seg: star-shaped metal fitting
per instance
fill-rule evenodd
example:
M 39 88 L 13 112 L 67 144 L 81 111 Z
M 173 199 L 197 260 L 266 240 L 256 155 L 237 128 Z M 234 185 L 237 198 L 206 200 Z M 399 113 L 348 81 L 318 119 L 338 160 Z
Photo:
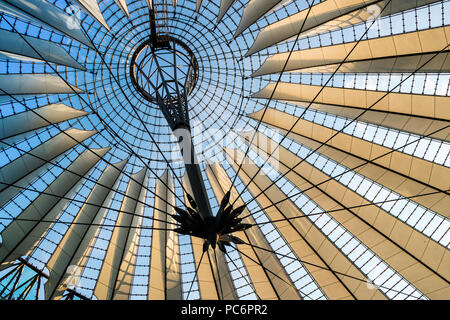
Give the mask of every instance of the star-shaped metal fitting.
M 198 212 L 197 206 L 194 199 L 188 193 L 187 196 L 190 206 L 186 206 L 187 211 L 177 207 L 175 209 L 178 215 L 171 215 L 173 219 L 177 221 L 180 225 L 174 230 L 180 234 L 189 235 L 204 239 L 203 251 L 208 250 L 210 244 L 214 250 L 217 245 L 222 252 L 227 252 L 226 246 L 231 246 L 231 243 L 240 244 L 245 243 L 239 238 L 232 235 L 232 233 L 249 229 L 253 225 L 240 222 L 244 219 L 238 217 L 245 208 L 245 204 L 234 209 L 229 203 L 230 197 L 230 192 L 227 192 L 223 198 L 216 216 L 203 218 Z

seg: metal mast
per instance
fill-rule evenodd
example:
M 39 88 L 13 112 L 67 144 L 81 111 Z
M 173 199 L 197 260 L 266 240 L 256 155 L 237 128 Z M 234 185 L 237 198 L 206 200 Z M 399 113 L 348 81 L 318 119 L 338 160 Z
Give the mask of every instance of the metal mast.
M 198 77 L 198 66 L 197 61 L 191 50 L 178 39 L 165 35 L 158 35 L 156 31 L 155 7 L 151 6 L 149 10 L 150 14 L 151 35 L 149 40 L 140 45 L 135 52 L 132 60 L 131 69 L 132 79 L 135 86 L 146 99 L 157 104 L 162 112 L 179 144 L 188 177 L 199 213 L 202 218 L 212 217 L 212 213 L 192 139 L 188 108 L 188 96 L 194 87 Z

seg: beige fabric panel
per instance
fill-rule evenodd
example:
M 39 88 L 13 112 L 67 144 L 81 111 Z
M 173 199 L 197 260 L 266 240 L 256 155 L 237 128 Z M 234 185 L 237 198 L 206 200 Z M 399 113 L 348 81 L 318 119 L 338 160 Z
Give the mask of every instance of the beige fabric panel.
M 51 166 L 48 162 L 53 160 L 73 147 L 79 142 L 83 141 L 94 135 L 97 131 L 87 131 L 75 129 L 69 129 L 45 141 L 45 142 L 4 166 L 0 168 L 0 203 L 0 207 L 22 191 L 22 189 L 6 185 L 2 183 L 17 185 L 19 187 L 25 187 L 33 181 L 47 168 Z
M 98 224 L 102 222 L 113 197 L 115 192 L 109 189 L 116 190 L 118 183 L 118 179 L 127 161 L 126 159 L 113 165 L 107 166 L 92 189 L 87 199 L 76 215 L 74 222 L 80 224 L 71 224 L 67 231 L 50 258 L 46 266 L 49 271 L 49 277 L 45 287 L 45 299 L 60 299 L 66 288 L 66 282 L 68 277 L 67 268 L 71 265 L 83 268 L 90 250 L 92 246 L 94 238 L 100 227 L 96 225 L 90 227 L 90 224 Z M 103 206 L 107 208 L 98 207 Z
M 363 164 L 370 159 L 374 164 L 366 164 L 356 170 L 356 171 L 398 193 L 407 197 L 450 189 L 450 181 L 448 177 L 450 169 L 443 166 L 390 149 L 346 134 L 340 133 L 328 142 L 319 151 L 326 147 L 335 154 L 325 154 L 329 157 L 350 168 Z M 324 142 L 337 131 L 300 119 L 291 132 L 305 138 L 320 143 Z M 442 191 L 433 195 L 415 198 L 415 201 L 446 217 L 449 217 L 450 197 Z M 284 130 L 289 130 L 298 118 L 271 108 L 267 109 L 263 122 Z M 337 160 L 336 151 L 345 153 L 345 162 L 341 159 Z M 257 112 L 249 116 L 255 119 L 259 119 L 261 113 Z
M 165 231 L 161 230 L 152 230 L 152 242 L 150 262 L 150 267 L 148 291 L 148 300 L 165 300 L 165 251 L 166 246 L 165 235 Z M 153 214 L 154 218 L 166 221 L 166 214 L 164 213 L 167 209 L 167 204 L 161 199 L 167 200 L 167 193 L 166 188 L 163 183 L 168 184 L 168 178 L 169 176 L 166 170 L 160 178 L 161 181 L 157 180 L 155 197 L 154 202 L 154 210 Z M 165 228 L 167 224 L 164 222 L 154 220 L 153 227 L 158 228 Z
M 145 185 L 141 189 L 139 197 L 139 201 L 136 205 L 135 214 L 137 215 L 133 217 L 131 225 L 132 229 L 131 229 L 125 246 L 124 255 L 121 263 L 113 297 L 114 300 L 125 300 L 130 298 L 131 291 L 136 264 L 141 230 L 139 228 L 142 224 L 143 216 L 145 212 L 145 207 L 144 203 L 146 198 L 148 182 L 148 177 L 145 176 L 143 184 Z
M 219 264 L 219 272 L 217 273 L 217 269 L 214 258 L 214 251 L 210 245 L 208 252 L 205 252 L 201 265 L 199 263 L 203 250 L 203 246 L 204 240 L 196 237 L 191 237 L 194 257 L 194 261 L 196 268 L 199 266 L 198 273 L 197 281 L 198 281 L 201 299 L 208 300 L 216 300 L 220 299 L 233 300 L 237 300 L 238 296 L 227 264 L 225 259 L 225 255 L 216 247 L 217 260 L 223 262 Z M 182 179 L 185 190 L 192 195 L 192 190 L 187 175 L 185 174 Z M 188 201 L 185 194 L 185 202 L 188 203 Z M 220 284 L 219 281 L 218 274 L 220 275 Z M 222 290 L 219 288 L 221 283 Z
M 93 49 L 94 47 L 83 31 L 77 19 L 73 19 L 73 16 L 68 14 L 63 10 L 45 0 L 9 0 L 0 2 L 0 8 L 1 10 L 18 17 L 26 21 L 30 20 L 40 25 L 44 24 L 61 32 Z
M 175 232 L 162 230 L 153 230 L 152 235 L 152 248 L 150 262 L 150 267 L 148 297 L 149 300 L 177 300 L 182 299 L 182 290 L 179 255 L 178 236 Z M 154 220 L 153 226 L 156 228 L 175 228 L 175 226 L 166 222 L 174 222 L 176 221 L 167 214 L 176 214 L 173 208 L 170 204 L 175 205 L 174 186 L 173 179 L 167 169 L 160 178 L 162 180 L 157 180 L 156 189 L 154 216 L 155 218 L 163 221 Z
M 16 141 L 26 133 L 32 131 L 68 120 L 87 115 L 87 112 L 78 110 L 62 104 L 50 104 L 45 106 L 13 115 L 0 119 L 0 139 L 8 143 Z
M 217 23 L 219 23 L 222 19 L 223 17 L 232 5 L 233 4 L 235 0 L 221 0 L 220 2 L 219 15 L 218 13 Z
M 126 2 L 126 0 L 114 0 L 115 2 L 119 7 L 122 11 L 124 13 L 128 16 L 129 16 L 129 13 L 128 8 Z
M 406 178 L 396 173 L 373 164 L 369 164 L 365 161 L 351 155 L 343 152 L 336 148 L 325 146 L 320 149 L 321 153 L 330 158 L 351 169 L 356 168 L 354 171 L 359 173 L 366 177 L 371 179 L 405 197 L 414 197 L 413 200 L 427 208 L 443 216 L 449 217 L 448 207 L 449 201 L 449 196 L 439 192 L 434 189 L 424 186 L 422 184 Z M 318 141 L 302 136 L 295 134 L 290 134 L 291 138 L 305 145 L 315 149 L 321 144 Z
M 152 10 L 153 4 L 153 0 L 145 0 L 150 10 L 151 8 Z
M 304 193 L 318 204 L 323 210 L 327 211 L 349 231 L 413 285 L 431 299 L 445 299 L 450 293 L 450 287 L 448 281 L 450 277 L 450 253 L 447 249 L 376 206 L 367 206 L 349 210 L 343 208 L 370 204 L 370 202 L 351 190 L 342 185 L 334 179 L 309 190 L 312 186 L 328 179 L 330 177 L 305 161 L 288 173 L 289 169 L 294 167 L 302 159 L 280 145 L 279 159 L 270 158 L 269 163 L 278 166 L 278 170 L 301 190 L 308 190 Z M 272 151 L 264 145 L 258 145 L 260 154 L 264 159 L 268 158 L 267 153 Z M 332 210 L 342 209 L 340 212 Z
M 166 258 L 166 299 L 171 300 L 180 300 L 183 298 L 181 273 L 179 241 L 178 234 L 172 231 L 168 232 L 164 231 L 166 235 L 166 248 L 165 252 Z M 167 190 L 167 201 L 173 205 L 176 205 L 176 198 L 174 193 Z M 169 175 L 169 188 L 173 191 L 175 191 L 174 182 L 173 178 Z M 173 214 L 175 214 L 175 209 L 167 204 L 166 212 Z M 167 222 L 176 223 L 174 219 L 166 215 L 165 214 Z M 167 228 L 175 229 L 175 225 L 171 224 L 166 224 Z
M 404 11 L 435 3 L 442 0 L 410 0 L 406 1 L 402 0 L 391 0 L 389 4 L 387 0 L 382 1 L 379 1 L 368 6 L 349 13 L 332 20 L 324 23 L 306 32 L 302 33 L 302 37 L 317 35 L 318 33 L 328 32 L 365 22 L 372 23 L 374 15 L 376 16 L 377 12 L 382 10 L 380 16 L 383 17 L 395 14 Z M 375 22 L 373 28 L 377 28 L 377 22 Z M 382 9 L 386 6 L 386 9 Z
M 237 300 L 237 295 L 235 291 L 227 265 L 224 261 L 224 255 L 220 255 L 218 251 L 216 252 L 218 261 L 222 261 L 222 264 L 219 263 L 219 269 L 220 277 L 224 298 L 222 296 L 217 275 L 217 268 L 214 259 L 214 251 L 210 246 L 207 252 L 204 253 L 202 261 L 200 265 L 199 264 L 203 249 L 203 240 L 196 237 L 191 237 L 195 266 L 198 267 L 197 279 L 199 287 L 201 300 L 217 300 L 221 299 L 232 300 Z
M 135 212 L 135 211 L 141 191 L 145 176 L 145 170 L 143 169 L 131 177 L 135 180 L 130 179 L 122 203 L 116 222 L 119 227 L 115 227 L 111 236 L 106 253 L 94 291 L 94 295 L 100 300 L 110 300 L 113 298 L 114 292 L 118 278 L 119 270 L 124 257 L 128 238 L 132 232 L 136 232 L 136 229 L 130 229 L 134 218 L 138 218 L 125 212 Z
M 259 249 L 254 249 L 247 245 L 237 245 L 238 249 L 249 257 L 240 255 L 256 292 L 259 298 L 263 300 L 272 300 L 276 299 L 295 300 L 300 298 L 298 292 L 276 256 L 272 253 Z M 222 166 L 216 163 L 207 166 L 206 172 L 214 193 L 219 202 L 230 188 L 231 181 Z M 238 232 L 235 235 L 246 242 L 269 250 L 273 250 L 258 227 L 254 227 L 243 232 Z M 232 203 L 236 200 L 235 208 L 244 204 L 240 196 L 237 200 L 238 194 L 237 190 L 233 187 L 231 190 L 230 203 Z M 255 220 L 250 215 L 242 221 L 245 223 L 254 224 Z M 259 261 L 264 267 L 272 272 L 267 272 L 259 265 L 253 261 Z M 241 216 L 243 217 L 251 214 L 245 208 Z M 273 273 L 285 280 L 283 281 L 272 274 Z
M 450 103 L 450 97 L 399 93 L 389 93 L 381 91 L 377 91 L 331 87 L 326 87 L 321 91 L 322 86 L 315 86 L 281 82 L 278 85 L 272 99 L 306 102 L 310 102 L 314 100 L 314 103 L 335 105 L 351 107 L 397 113 L 406 115 L 427 117 L 440 120 L 450 120 L 450 111 L 448 107 Z M 251 97 L 268 99 L 271 95 L 275 87 L 274 83 L 270 83 L 260 91 Z
M 0 181 L 9 184 L 11 184 L 17 181 L 46 163 L 46 161 L 50 161 L 74 146 L 90 137 L 96 133 L 96 131 L 90 131 L 80 130 L 72 128 L 58 134 L 19 157 L 0 168 Z M 0 191 L 5 189 L 8 187 L 2 184 L 0 187 Z
M 248 258 L 243 255 L 239 255 L 242 259 L 249 274 L 249 276 L 258 296 L 262 299 L 277 299 L 277 296 L 271 284 L 271 279 L 267 277 L 262 268 Z M 224 190 L 228 190 L 230 185 L 229 177 L 223 175 L 226 174 L 220 165 L 215 163 L 207 166 L 206 173 L 215 195 L 219 202 L 219 204 L 224 195 Z M 258 258 L 253 250 L 249 246 L 239 245 L 238 249 L 243 252 L 256 261 L 258 260 Z M 235 188 L 231 189 L 230 204 L 236 199 L 237 195 Z M 244 241 L 248 241 L 247 235 L 248 231 L 244 232 L 240 232 L 235 236 L 240 236 Z M 245 223 L 254 223 L 253 217 L 245 218 Z M 250 214 L 246 208 L 245 209 L 241 216 Z M 238 200 L 236 206 L 242 205 L 242 201 Z
M 385 1 L 371 0 L 327 0 L 316 5 L 312 8 L 306 20 L 308 9 L 302 11 L 272 24 L 263 29 L 258 35 L 254 43 L 246 54 L 246 56 L 252 54 L 282 41 L 295 38 L 304 23 L 301 37 L 309 36 L 326 31 L 330 31 L 345 27 L 370 20 L 373 16 L 372 14 L 380 11 L 382 16 L 385 16 L 431 3 L 437 2 L 440 0 L 392 0 L 389 4 Z M 384 11 L 381 10 L 388 4 Z
M 425 241 L 424 237 L 409 232 L 407 226 L 397 227 L 398 230 L 393 229 L 393 224 L 387 223 L 383 218 L 376 222 L 380 229 L 391 232 L 393 236 L 409 250 L 418 250 L 418 254 L 422 260 L 440 272 L 442 272 L 442 268 L 438 268 L 438 263 L 446 261 L 448 252 L 442 256 L 443 248 L 437 243 L 433 241 Z M 355 171 L 399 193 L 404 192 L 403 196 L 412 196 L 426 194 L 433 191 L 433 189 L 416 186 L 412 183 L 408 183 L 402 180 L 395 174 L 370 164 L 368 164 Z M 433 195 L 421 196 L 412 198 L 412 200 L 439 213 L 448 214 L 448 208 L 443 202 L 448 201 L 448 196 L 440 194 L 431 194 Z M 336 149 L 327 146 L 320 149 L 320 153 L 327 157 L 336 161 L 343 165 L 351 168 L 363 162 Z M 291 137 L 301 143 L 311 148 L 316 148 L 320 145 L 317 141 L 298 135 L 292 135 Z M 407 245 L 405 241 L 412 241 L 411 245 Z M 360 205 L 357 201 L 354 205 Z M 443 274 L 448 274 L 446 270 Z
M 249 1 L 247 5 L 243 11 L 239 25 L 234 35 L 235 39 L 239 35 L 251 25 L 254 23 L 271 9 L 275 7 L 275 6 L 283 0 L 253 0 Z
M 420 67 L 420 72 L 448 72 L 450 68 L 450 59 L 448 50 L 434 57 L 432 53 L 442 51 L 450 42 L 450 26 L 448 26 L 377 38 L 356 42 L 352 42 L 303 50 L 294 51 L 289 57 L 289 53 L 281 53 L 270 56 L 251 76 L 258 76 L 273 73 L 280 73 L 286 64 L 285 71 L 321 72 L 348 72 L 352 73 L 365 72 L 413 72 Z M 345 63 L 339 68 L 339 64 L 345 59 Z
M 197 276 L 197 280 L 200 293 L 200 298 L 203 300 L 218 300 L 219 298 L 216 287 L 215 280 L 210 265 L 207 254 L 205 253 L 202 260 L 200 266 L 199 264 L 202 253 L 203 241 L 202 239 L 195 237 L 191 237 L 194 259 L 195 265 L 198 269 Z
M 196 11 L 198 12 L 199 11 L 202 4 L 203 0 L 196 0 Z
M 419 135 L 450 142 L 450 123 L 446 121 L 407 115 L 387 112 L 383 111 L 353 107 L 325 104 L 311 103 L 290 101 L 286 101 L 303 107 L 321 111 L 348 118 L 349 119 L 357 119 L 364 122 L 382 126 Z
M 367 281 L 365 277 L 341 251 L 311 222 L 307 219 L 292 219 L 294 220 L 276 222 L 275 224 L 280 232 L 301 260 L 306 262 L 305 265 L 317 282 L 321 284 L 323 290 L 330 299 L 352 299 L 350 292 L 358 299 L 387 299 L 377 288 L 368 287 L 366 282 L 337 274 L 336 276 L 332 272 L 323 269 L 328 265 L 331 270 Z M 268 207 L 274 203 L 286 198 L 283 192 L 274 184 L 256 199 L 262 208 L 270 207 L 264 211 L 273 221 L 293 217 L 304 216 L 303 212 L 296 207 L 290 200 L 284 201 L 274 206 Z M 264 175 L 258 174 L 248 188 L 254 197 L 270 185 L 271 181 Z M 257 172 L 257 167 L 248 157 L 243 165 L 239 176 L 246 185 Z M 235 160 L 228 159 L 236 170 L 243 156 L 241 151 L 227 149 L 227 155 Z M 306 263 L 311 263 L 321 267 L 314 267 Z M 342 282 L 337 281 L 337 276 Z
M 196 280 L 198 284 L 198 289 L 200 293 L 200 299 L 205 300 L 218 300 L 219 298 L 217 291 L 214 277 L 209 265 L 209 261 L 206 253 L 204 254 L 200 265 L 199 263 L 202 255 L 203 249 L 203 240 L 199 238 L 195 237 L 191 237 L 191 240 L 195 267 L 198 268 L 197 276 Z M 192 191 L 189 180 L 186 173 L 183 177 L 182 181 L 185 191 L 192 195 Z M 184 199 L 187 204 L 189 203 L 185 194 Z
M 450 71 L 450 55 L 449 50 L 441 53 L 420 54 L 409 56 L 403 56 L 388 58 L 381 58 L 374 60 L 360 61 L 346 62 L 341 65 L 339 64 L 333 64 L 307 68 L 291 71 L 291 72 L 314 73 L 382 73 L 441 73 Z
M 208 251 L 205 255 L 204 259 L 206 258 L 205 262 L 209 261 L 209 265 L 216 280 L 216 285 L 219 292 L 220 300 L 238 300 L 237 292 L 236 292 L 231 276 L 231 274 L 228 268 L 228 264 L 222 251 L 217 247 L 215 251 L 212 247 L 209 247 Z M 217 264 L 215 263 L 217 258 Z M 214 253 L 216 256 L 215 258 Z
M 30 95 L 45 94 L 82 93 L 83 91 L 73 86 L 68 85 L 58 76 L 46 74 L 0 74 L 0 86 L 6 93 L 0 92 L 0 98 L 8 94 L 13 95 Z
M 0 32 L 0 38 L 3 40 L 0 44 L 0 56 L 26 61 L 37 61 L 44 62 L 46 61 L 86 71 L 87 69 L 75 60 L 62 46 L 50 41 L 19 34 L 14 32 L 2 29 Z
M 295 14 L 271 24 L 259 32 L 259 33 L 255 41 L 246 54 L 247 56 L 277 43 L 288 39 L 297 35 L 302 27 L 302 33 L 312 29 L 326 22 L 334 19 L 338 17 L 356 10 L 370 4 L 376 3 L 378 0 L 328 0 L 313 6 L 308 15 L 308 8 Z
M 73 188 L 80 181 L 81 177 L 88 173 L 94 166 L 109 150 L 109 148 L 105 149 L 92 149 L 98 156 L 94 155 L 91 151 L 86 151 L 80 155 L 77 159 L 68 166 L 68 171 L 64 171 L 43 191 L 48 194 L 40 194 L 24 211 L 18 215 L 18 218 L 34 220 L 36 221 L 21 221 L 17 220 L 12 222 L 3 230 L 1 234 L 3 241 L 0 247 L 0 262 L 2 265 L 2 269 L 12 264 L 18 258 L 30 251 L 46 232 L 52 223 L 42 222 L 38 222 L 41 220 L 49 220 L 55 218 L 63 209 L 68 201 L 59 199 L 70 192 Z M 48 195 L 53 193 L 55 196 Z
M 88 13 L 95 19 L 105 28 L 109 31 L 110 29 L 106 22 L 100 9 L 97 0 L 74 0 L 75 3 L 77 3 L 82 6 L 87 13 Z

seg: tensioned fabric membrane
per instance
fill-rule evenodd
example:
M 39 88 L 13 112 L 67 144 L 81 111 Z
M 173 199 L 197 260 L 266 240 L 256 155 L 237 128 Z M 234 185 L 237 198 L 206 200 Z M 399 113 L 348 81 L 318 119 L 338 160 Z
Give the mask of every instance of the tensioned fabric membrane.
M 172 0 L 0 0 L 0 299 L 150 299 L 311 299 L 450 299 L 450 1 L 424 0 Z M 214 214 L 228 190 L 234 207 L 245 205 L 241 218 L 253 227 L 236 233 L 243 243 L 229 245 L 226 252 L 211 248 L 202 253 L 203 239 L 176 233 L 175 207 L 184 208 L 192 191 L 175 138 L 157 103 L 146 98 L 133 81 L 133 56 L 151 36 L 152 22 L 158 35 L 174 38 L 185 53 L 174 51 L 175 68 L 184 68 L 185 58 L 196 61 L 196 76 L 189 81 L 188 112 L 207 194 Z

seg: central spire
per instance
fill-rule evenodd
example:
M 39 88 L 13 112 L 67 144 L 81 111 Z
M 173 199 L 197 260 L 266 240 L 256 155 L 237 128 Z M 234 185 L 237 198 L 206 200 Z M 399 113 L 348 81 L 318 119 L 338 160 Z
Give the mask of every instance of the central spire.
M 153 37 L 139 46 L 133 55 L 130 72 L 133 84 L 145 99 L 158 105 L 179 144 L 186 170 L 198 208 L 198 212 L 203 221 L 206 217 L 213 217 L 196 153 L 193 144 L 189 118 L 188 97 L 197 83 L 198 77 L 198 63 L 191 50 L 182 41 L 167 35 Z

